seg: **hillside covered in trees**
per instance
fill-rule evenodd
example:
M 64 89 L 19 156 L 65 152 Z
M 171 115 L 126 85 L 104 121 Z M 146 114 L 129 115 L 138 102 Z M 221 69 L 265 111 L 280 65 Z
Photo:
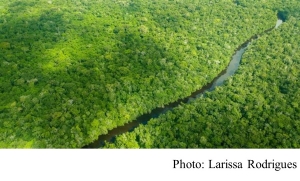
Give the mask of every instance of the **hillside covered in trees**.
M 0 147 L 69 148 L 79 148 L 97 139 L 99 135 L 107 134 L 109 130 L 121 126 L 154 109 L 183 98 L 212 81 L 228 64 L 236 49 L 251 37 L 274 27 L 278 16 L 286 21 L 281 27 L 263 35 L 247 49 L 237 73 L 222 86 L 188 104 L 184 104 L 137 128 L 132 132 L 118 136 L 115 143 L 105 144 L 111 148 L 158 147 L 162 148 L 171 147 L 193 148 L 214 147 L 300 147 L 300 118 L 298 105 L 300 101 L 299 82 L 300 50 L 299 21 L 300 3 L 295 0 L 290 1 L 278 0 L 265 1 L 191 0 L 63 0 L 0 0 Z

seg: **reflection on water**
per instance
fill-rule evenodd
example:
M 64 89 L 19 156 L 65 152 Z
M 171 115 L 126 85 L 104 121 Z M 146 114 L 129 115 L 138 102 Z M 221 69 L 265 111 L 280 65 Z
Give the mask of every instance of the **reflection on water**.
M 279 19 L 278 19 L 276 23 L 275 28 L 278 28 L 283 22 L 283 20 Z
M 117 135 L 131 131 L 135 128 L 140 124 L 146 124 L 152 118 L 156 118 L 160 115 L 165 113 L 170 110 L 178 106 L 182 103 L 187 103 L 193 100 L 202 95 L 207 91 L 211 91 L 215 89 L 216 86 L 221 86 L 227 78 L 233 75 L 239 67 L 242 56 L 248 46 L 250 41 L 257 38 L 257 36 L 253 36 L 248 41 L 244 43 L 237 49 L 230 62 L 227 68 L 220 73 L 212 82 L 198 90 L 194 92 L 189 96 L 183 99 L 180 99 L 175 102 L 166 105 L 162 108 L 157 108 L 151 111 L 150 113 L 142 115 L 135 120 L 122 126 L 120 126 L 114 129 L 109 131 L 107 135 L 100 135 L 97 140 L 83 148 L 98 148 L 104 145 L 104 141 L 113 141 Z M 275 28 L 276 28 L 284 22 L 278 18 Z M 271 29 L 266 31 L 273 30 Z
M 249 44 L 248 42 L 246 45 L 242 47 L 238 50 L 236 52 L 232 58 L 231 63 L 230 61 L 229 65 L 226 70 L 226 73 L 220 76 L 213 84 L 209 90 L 210 91 L 214 90 L 216 86 L 218 86 L 223 85 L 223 84 L 226 79 L 234 74 L 238 68 L 239 67 L 242 56 L 246 49 Z

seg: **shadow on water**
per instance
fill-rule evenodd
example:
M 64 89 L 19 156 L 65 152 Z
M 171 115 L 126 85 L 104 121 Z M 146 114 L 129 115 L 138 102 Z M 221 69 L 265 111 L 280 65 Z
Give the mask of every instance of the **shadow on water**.
M 82 148 L 98 148 L 104 146 L 105 141 L 109 142 L 113 142 L 117 135 L 131 131 L 141 124 L 147 124 L 148 121 L 153 118 L 157 118 L 159 115 L 163 114 L 172 109 L 178 106 L 183 103 L 188 103 L 193 100 L 202 95 L 208 91 L 213 91 L 217 86 L 221 86 L 227 78 L 231 76 L 235 73 L 239 66 L 243 55 L 251 41 L 257 39 L 259 35 L 255 35 L 238 47 L 233 55 L 231 60 L 227 68 L 220 73 L 212 82 L 206 85 L 200 89 L 194 92 L 189 96 L 183 99 L 180 99 L 175 102 L 166 105 L 162 108 L 157 108 L 151 111 L 150 113 L 142 115 L 135 120 L 123 126 L 118 127 L 110 131 L 105 135 L 100 135 L 97 140 L 90 144 Z M 262 33 L 263 34 L 268 32 L 279 26 L 284 20 L 278 19 L 275 27 L 267 30 Z

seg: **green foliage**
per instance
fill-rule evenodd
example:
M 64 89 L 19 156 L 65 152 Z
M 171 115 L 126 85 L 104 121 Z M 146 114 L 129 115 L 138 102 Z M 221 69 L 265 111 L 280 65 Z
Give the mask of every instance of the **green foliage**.
M 143 148 L 217 148 L 300 148 L 300 111 L 299 107 L 300 97 L 300 82 L 298 81 L 300 76 L 300 22 L 300 17 L 295 13 L 291 13 L 287 21 L 277 29 L 273 30 L 269 33 L 252 42 L 242 59 L 242 63 L 237 72 L 233 77 L 226 81 L 225 85 L 197 99 L 193 102 L 181 106 L 166 114 L 162 115 L 156 119 L 152 119 L 147 125 L 136 128 L 133 132 L 121 135 L 122 139 L 117 138 L 115 143 L 107 143 L 105 147 L 118 147 L 118 145 L 124 145 L 124 139 L 127 142 L 137 141 L 139 146 Z M 146 136 L 147 135 L 146 145 L 144 139 L 139 138 Z
M 25 0 L 2 0 L 0 10 L 0 147 L 81 147 L 96 139 L 98 135 L 105 134 L 110 130 L 133 120 L 137 117 L 155 108 L 182 98 L 211 81 L 218 73 L 226 67 L 235 48 L 252 36 L 274 26 L 277 11 L 272 5 L 260 6 L 258 2 L 238 6 L 234 1 L 162 0 L 147 1 L 143 0 L 79 0 L 53 1 Z M 139 137 L 139 142 L 131 141 L 117 146 L 121 147 L 155 147 L 155 142 L 151 140 L 152 131 Z M 208 138 L 199 136 L 199 140 L 204 144 L 208 144 Z M 290 89 L 282 84 L 281 90 L 288 93 Z M 178 142 L 184 148 L 188 143 Z M 182 134 L 186 135 L 187 131 L 181 129 Z M 293 106 L 298 106 L 296 101 Z M 290 9 L 284 8 L 284 12 Z

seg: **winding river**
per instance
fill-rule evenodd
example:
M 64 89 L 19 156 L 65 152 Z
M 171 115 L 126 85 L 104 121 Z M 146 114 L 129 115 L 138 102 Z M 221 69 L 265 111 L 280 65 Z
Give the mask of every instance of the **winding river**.
M 157 108 L 153 110 L 149 113 L 143 115 L 139 117 L 135 120 L 131 122 L 108 131 L 108 134 L 104 135 L 100 135 L 97 140 L 90 144 L 85 146 L 84 148 L 98 148 L 103 146 L 105 141 L 111 142 L 114 141 L 116 136 L 126 132 L 130 132 L 140 124 L 146 124 L 152 118 L 156 118 L 160 115 L 178 106 L 182 103 L 187 103 L 195 99 L 200 96 L 207 91 L 211 91 L 215 89 L 216 86 L 221 86 L 227 78 L 233 75 L 239 67 L 242 56 L 246 49 L 249 45 L 251 41 L 257 39 L 259 36 L 255 35 L 248 40 L 237 48 L 227 68 L 220 73 L 217 77 L 215 77 L 213 81 L 200 89 L 194 92 L 189 96 L 183 99 L 180 99 L 175 102 L 169 104 L 164 106 L 164 108 Z M 268 32 L 275 28 L 279 27 L 283 22 L 281 19 L 278 19 L 274 28 L 268 29 L 264 33 Z

